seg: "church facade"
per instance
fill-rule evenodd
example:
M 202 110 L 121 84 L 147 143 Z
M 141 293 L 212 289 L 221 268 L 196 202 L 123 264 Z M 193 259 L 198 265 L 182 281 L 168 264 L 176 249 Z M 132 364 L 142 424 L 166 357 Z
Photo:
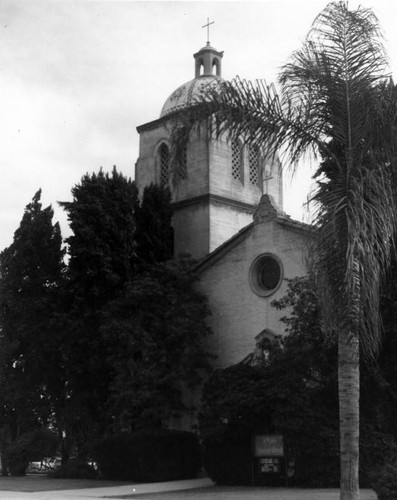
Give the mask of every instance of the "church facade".
M 282 165 L 277 157 L 267 157 L 266 152 L 237 141 L 209 140 L 202 134 L 191 139 L 186 148 L 184 166 L 177 183 L 170 185 L 174 210 L 173 222 L 175 256 L 186 252 L 198 260 L 199 287 L 208 298 L 212 314 L 209 320 L 214 333 L 208 341 L 208 349 L 217 356 L 216 365 L 224 367 L 241 362 L 254 353 L 262 355 L 266 341 L 284 333 L 283 325 L 280 321 L 281 314 L 271 306 L 272 300 L 282 297 L 286 290 L 286 279 L 304 275 L 306 271 L 304 256 L 309 227 L 288 217 L 283 211 L 283 188 Z M 140 138 L 140 150 L 135 169 L 135 180 L 140 192 L 151 183 L 168 185 L 170 177 L 170 137 L 172 120 L 192 103 L 207 85 L 217 85 L 222 79 L 222 53 L 213 48 L 209 43 L 194 55 L 194 78 L 176 89 L 165 102 L 159 118 L 137 127 Z

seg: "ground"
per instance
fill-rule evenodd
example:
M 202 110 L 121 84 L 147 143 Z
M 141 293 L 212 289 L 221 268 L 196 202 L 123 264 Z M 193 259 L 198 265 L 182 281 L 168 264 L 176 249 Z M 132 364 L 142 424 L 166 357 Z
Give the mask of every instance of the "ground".
M 73 500 L 97 500 L 105 498 L 143 500 L 292 500 L 339 500 L 339 489 L 314 489 L 243 487 L 224 487 L 212 486 L 180 491 L 167 491 L 169 483 L 156 483 L 155 485 L 133 485 L 127 482 L 122 482 L 91 480 L 49 479 L 44 475 L 36 475 L 21 477 L 0 477 L 0 499 L 5 500 L 58 500 L 62 499 Z M 377 500 L 376 494 L 370 490 L 361 490 L 361 500 Z M 137 491 L 133 494 L 125 495 L 126 489 L 131 490 L 135 486 Z M 145 486 L 149 491 L 153 491 L 153 487 L 157 488 L 156 493 L 150 492 L 145 493 Z
M 0 477 L 0 491 L 9 491 L 32 492 L 79 489 L 105 487 L 110 487 L 129 484 L 129 483 L 122 481 L 117 482 L 115 481 L 95 480 L 85 479 L 53 479 L 44 474 L 36 474 L 20 477 Z M 1 492 L 0 494 L 0 498 L 2 498 Z
M 288 489 L 282 488 L 235 487 L 216 487 L 211 487 L 188 491 L 148 494 L 142 494 L 122 497 L 123 499 L 146 500 L 339 500 L 340 496 L 339 490 L 322 489 L 304 490 L 292 488 Z M 377 496 L 372 492 L 368 490 L 362 490 L 361 495 L 361 500 L 377 500 Z

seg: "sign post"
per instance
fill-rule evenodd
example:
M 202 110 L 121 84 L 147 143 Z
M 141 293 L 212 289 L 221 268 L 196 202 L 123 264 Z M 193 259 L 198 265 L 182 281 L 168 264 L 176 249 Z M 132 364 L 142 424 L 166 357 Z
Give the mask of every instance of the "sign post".
M 283 436 L 278 434 L 263 434 L 253 436 L 253 485 L 259 481 L 264 484 L 274 485 L 281 482 L 283 478 L 287 483 L 285 449 Z

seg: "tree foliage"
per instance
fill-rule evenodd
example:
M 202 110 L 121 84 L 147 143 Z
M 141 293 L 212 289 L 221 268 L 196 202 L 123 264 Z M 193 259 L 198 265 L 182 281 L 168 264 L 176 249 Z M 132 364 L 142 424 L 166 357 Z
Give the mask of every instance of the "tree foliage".
M 109 301 L 115 299 L 122 292 L 124 285 L 133 277 L 136 242 L 134 213 L 138 204 L 137 191 L 134 183 L 121 174 L 114 168 L 111 174 L 105 173 L 101 170 L 97 173 L 87 174 L 72 189 L 73 201 L 60 203 L 67 213 L 72 235 L 67 239 L 69 259 L 67 273 L 67 281 L 63 291 L 63 324 L 64 334 L 62 347 L 65 363 L 68 392 L 62 411 L 63 431 L 68 436 L 73 436 L 75 445 L 82 449 L 84 443 L 94 438 L 106 428 L 106 416 L 103 410 L 107 400 L 112 373 L 107 361 L 108 350 L 100 331 L 102 311 Z
M 204 351 L 203 342 L 210 332 L 206 323 L 209 310 L 205 298 L 194 289 L 195 276 L 192 272 L 192 262 L 182 260 L 173 262 L 155 264 L 129 282 L 122 297 L 110 303 L 103 317 L 101 332 L 108 346 L 108 361 L 114 376 L 111 383 L 110 412 L 115 427 L 118 431 L 143 427 L 164 426 L 172 416 L 178 416 L 182 410 L 188 411 L 184 404 L 183 394 L 186 389 L 191 390 L 198 386 L 210 366 L 210 356 Z
M 111 175 L 100 170 L 98 174 L 86 174 L 79 183 L 72 188 L 73 201 L 60 203 L 67 213 L 70 226 L 73 233 L 67 240 L 69 258 L 68 275 L 75 302 L 77 298 L 83 300 L 92 309 L 102 306 L 104 302 L 115 296 L 132 274 L 133 270 L 136 244 L 135 237 L 136 224 L 134 214 L 138 204 L 136 185 L 120 173 L 114 168 Z
M 205 461 L 212 479 L 228 484 L 251 484 L 251 439 L 254 434 L 283 434 L 289 457 L 295 458 L 294 483 L 301 486 L 334 487 L 338 485 L 339 475 L 337 363 L 337 345 L 324 333 L 320 307 L 313 280 L 308 277 L 289 279 L 286 295 L 271 305 L 287 313 L 282 320 L 289 334 L 281 340 L 282 348 L 271 351 L 268 362 L 255 365 L 241 364 L 215 371 L 203 389 L 203 403 L 200 413 L 200 431 L 203 437 Z M 361 434 L 360 451 L 362 456 L 360 474 L 363 485 L 373 487 L 382 466 L 396 451 L 396 434 L 394 422 L 390 415 L 391 408 L 384 379 L 389 369 L 388 364 L 369 367 L 364 362 L 361 374 Z
M 330 159 L 325 170 L 321 164 L 317 171 L 317 191 L 314 196 L 317 208 L 314 219 L 316 229 L 311 264 L 318 287 L 323 319 L 327 332 L 338 336 L 339 352 L 341 467 L 341 499 L 354 500 L 359 498 L 358 472 L 359 408 L 359 350 L 370 360 L 377 354 L 380 336 L 379 293 L 383 275 L 390 262 L 396 220 L 395 187 L 393 169 L 396 163 L 395 152 L 397 91 L 393 82 L 387 80 L 388 74 L 387 61 L 377 20 L 371 10 L 362 8 L 350 12 L 346 2 L 332 2 L 317 16 L 301 49 L 293 53 L 289 63 L 282 68 L 279 79 L 281 90 L 279 95 L 274 86 L 259 81 L 256 85 L 238 79 L 209 90 L 195 106 L 177 120 L 173 135 L 173 164 L 181 166 L 183 150 L 193 131 L 201 130 L 203 119 L 210 137 L 226 134 L 233 139 L 241 138 L 260 147 L 269 155 L 280 149 L 285 151 L 293 165 L 310 152 Z
M 24 433 L 20 436 L 8 446 L 5 455 L 7 465 L 10 471 L 11 475 L 24 475 L 30 461 L 40 462 L 48 457 L 54 456 L 56 453 L 58 445 L 58 439 L 55 433 L 46 429 L 36 429 L 36 430 Z
M 155 425 L 160 426 L 183 409 L 190 410 L 184 404 L 185 391 L 197 386 L 209 366 L 209 357 L 201 344 L 209 332 L 204 321 L 209 312 L 205 298 L 194 289 L 193 263 L 186 261 L 172 261 L 170 193 L 167 189 L 153 185 L 146 188 L 140 202 L 135 184 L 114 169 L 111 174 L 102 172 L 86 174 L 72 190 L 73 201 L 60 203 L 67 213 L 72 233 L 67 240 L 69 258 L 65 266 L 59 225 L 52 223 L 53 213 L 51 207 L 41 208 L 40 190 L 27 207 L 13 243 L 0 256 L 0 449 L 7 473 L 7 458 L 14 473 L 23 472 L 26 460 L 25 443 L 31 430 L 49 426 L 57 430 L 63 462 L 73 453 L 84 459 L 94 438 L 117 431 Z
M 133 482 L 154 482 L 179 480 L 196 478 L 201 468 L 201 459 L 200 448 L 197 435 L 193 433 L 167 429 L 150 429 L 120 434 L 96 441 L 93 445 L 93 458 L 97 463 L 102 475 L 107 479 L 113 480 L 121 480 Z
M 165 262 L 173 258 L 173 230 L 171 224 L 171 218 L 173 214 L 173 210 L 171 204 L 171 194 L 169 189 L 158 185 L 152 184 L 145 187 L 143 191 L 142 202 L 136 209 L 135 215 L 136 225 L 136 238 L 137 246 L 136 250 L 138 265 L 150 264 L 155 264 L 161 262 Z
M 68 240 L 70 258 L 64 295 L 64 324 L 65 332 L 63 350 L 67 369 L 68 395 L 63 412 L 63 424 L 66 435 L 73 436 L 74 443 L 81 450 L 87 450 L 86 444 L 97 437 L 107 433 L 148 425 L 161 425 L 166 417 L 181 409 L 184 387 L 196 384 L 200 377 L 200 371 L 208 367 L 207 355 L 201 347 L 201 342 L 208 333 L 204 320 L 208 313 L 205 301 L 193 288 L 193 277 L 186 263 L 166 263 L 172 256 L 171 200 L 168 189 L 152 185 L 146 188 L 140 202 L 135 184 L 114 170 L 111 175 L 101 172 L 84 176 L 80 184 L 72 189 L 73 201 L 61 203 L 67 212 L 73 234 Z
M 19 228 L 15 231 L 13 243 L 0 253 L 0 416 L 1 438 L 0 443 L 2 451 L 13 441 L 20 436 L 38 427 L 45 426 L 52 422 L 53 412 L 51 401 L 62 383 L 62 361 L 58 348 L 59 344 L 58 327 L 55 316 L 64 272 L 62 241 L 59 225 L 52 222 L 53 212 L 51 207 L 42 208 L 40 201 L 41 191 L 39 190 L 25 209 Z

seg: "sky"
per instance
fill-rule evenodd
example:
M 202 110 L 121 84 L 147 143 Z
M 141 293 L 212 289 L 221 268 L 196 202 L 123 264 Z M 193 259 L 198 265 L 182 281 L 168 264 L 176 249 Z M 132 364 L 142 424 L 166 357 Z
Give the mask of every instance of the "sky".
M 139 154 L 139 137 L 135 127 L 158 118 L 162 107 L 168 96 L 178 87 L 194 77 L 194 53 L 205 45 L 207 38 L 206 23 L 208 18 L 215 23 L 210 28 L 210 45 L 223 52 L 222 77 L 229 80 L 238 75 L 249 80 L 264 79 L 268 82 L 275 81 L 279 70 L 294 50 L 299 49 L 315 17 L 329 2 L 321 0 L 196 1 L 28 0 L 0 0 L 0 176 L 0 251 L 12 243 L 14 231 L 18 228 L 26 205 L 30 202 L 37 190 L 41 187 L 43 207 L 52 204 L 64 238 L 70 234 L 65 214 L 56 202 L 72 200 L 71 189 L 88 172 L 111 171 L 114 165 L 127 177 L 134 178 L 134 166 Z M 307 219 L 307 211 L 302 208 L 310 188 L 311 167 L 307 163 L 291 181 L 289 173 L 285 177 L 284 210 L 297 220 Z M 363 6 L 373 8 L 383 29 L 392 72 L 397 68 L 397 31 L 395 27 L 397 4 L 394 0 L 362 0 Z M 360 2 L 349 1 L 350 8 L 356 8 Z

